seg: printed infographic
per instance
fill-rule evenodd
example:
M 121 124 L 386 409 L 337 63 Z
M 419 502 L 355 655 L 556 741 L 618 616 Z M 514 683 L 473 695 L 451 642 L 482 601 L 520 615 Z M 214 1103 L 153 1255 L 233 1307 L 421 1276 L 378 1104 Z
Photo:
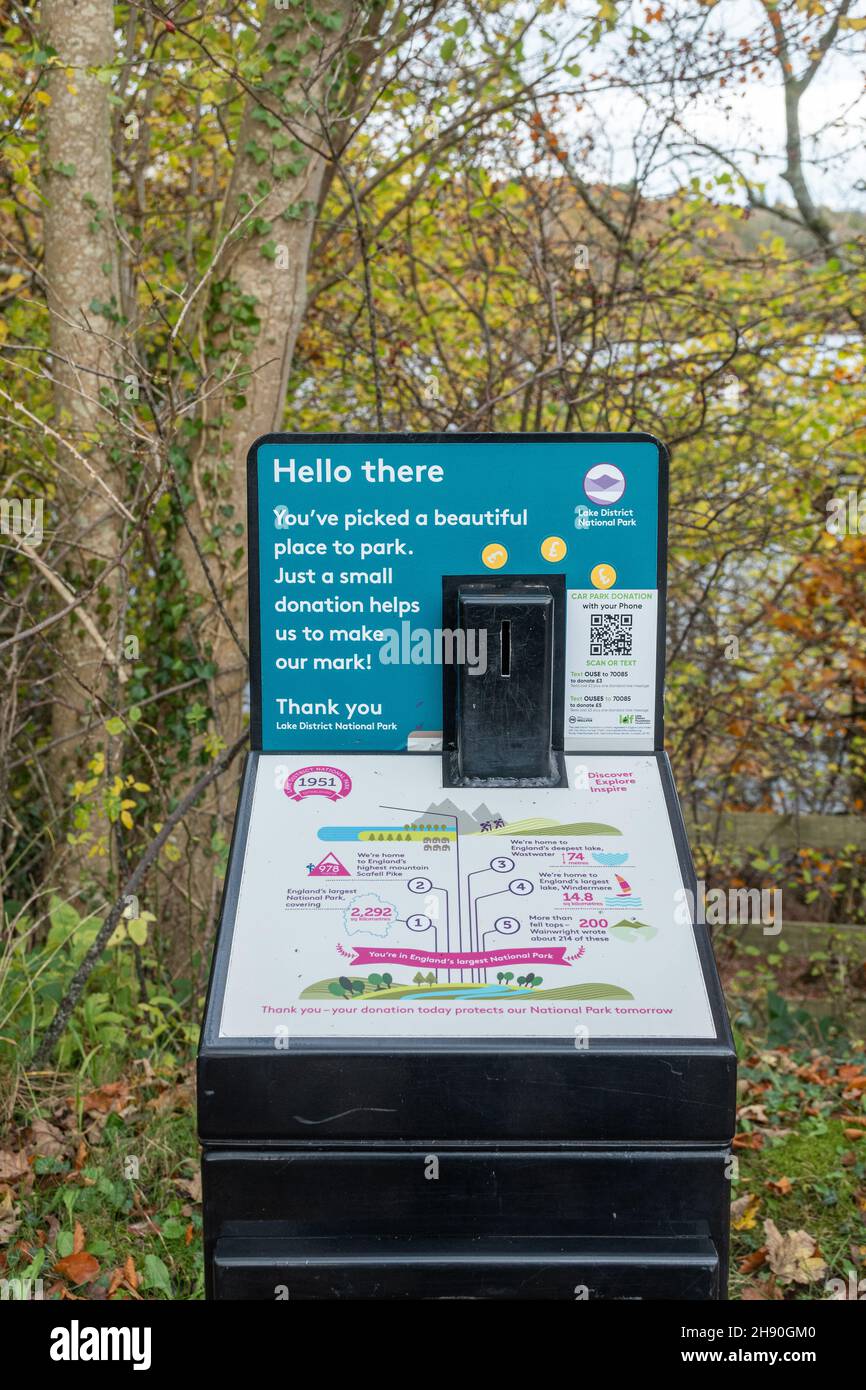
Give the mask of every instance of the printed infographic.
M 221 1037 L 275 1038 L 342 1036 L 574 1037 L 577 1047 L 596 1037 L 711 1037 L 715 1035 L 657 765 L 653 757 L 567 757 L 569 787 L 553 789 L 442 789 L 438 756 L 292 758 L 271 754 L 260 757 L 221 1022 Z

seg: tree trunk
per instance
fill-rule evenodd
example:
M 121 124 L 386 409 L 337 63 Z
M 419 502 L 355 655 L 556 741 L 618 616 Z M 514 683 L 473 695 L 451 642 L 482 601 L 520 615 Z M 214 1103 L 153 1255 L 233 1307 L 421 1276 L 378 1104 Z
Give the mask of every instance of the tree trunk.
M 329 141 L 346 113 L 336 110 L 335 90 L 347 88 L 340 75 L 353 18 L 362 19 L 367 8 L 341 0 L 317 18 L 269 3 L 264 11 L 260 46 L 271 62 L 261 85 L 247 96 L 224 213 L 221 249 L 212 275 L 207 328 L 209 368 L 220 388 L 207 398 L 201 439 L 191 459 L 186 488 L 188 504 L 179 548 L 192 599 L 197 605 L 196 625 L 201 648 L 210 652 L 218 673 L 210 689 L 218 730 L 227 743 L 233 743 L 241 727 L 246 633 L 245 461 L 248 448 L 257 436 L 281 429 L 287 381 L 304 310 L 310 244 L 329 163 Z
M 58 487 L 56 532 L 51 559 L 74 594 L 90 589 L 104 568 L 118 556 L 123 523 L 121 480 L 109 458 L 107 441 L 113 424 L 111 406 L 100 404 L 100 394 L 116 392 L 118 277 L 113 214 L 109 86 L 88 70 L 112 62 L 114 48 L 112 0 L 43 0 L 42 19 L 43 40 L 58 54 L 58 64 L 49 70 L 45 124 L 44 270 L 50 326 L 51 365 L 55 409 L 53 427 L 64 441 L 57 446 Z M 81 751 L 80 732 L 93 712 L 104 718 L 103 700 L 120 670 L 115 648 L 119 585 L 116 568 L 105 577 L 110 595 L 86 601 L 87 627 L 74 612 L 60 624 L 55 646 L 58 664 L 53 690 L 53 739 L 58 741 L 51 761 L 53 794 L 62 800 L 64 784 Z

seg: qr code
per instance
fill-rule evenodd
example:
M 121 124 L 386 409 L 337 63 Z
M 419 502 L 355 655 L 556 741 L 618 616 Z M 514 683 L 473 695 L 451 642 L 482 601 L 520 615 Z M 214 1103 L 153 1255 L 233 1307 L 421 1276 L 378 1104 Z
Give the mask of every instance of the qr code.
M 594 656 L 631 656 L 633 645 L 633 614 L 617 614 L 597 612 L 590 615 L 590 642 L 589 655 Z

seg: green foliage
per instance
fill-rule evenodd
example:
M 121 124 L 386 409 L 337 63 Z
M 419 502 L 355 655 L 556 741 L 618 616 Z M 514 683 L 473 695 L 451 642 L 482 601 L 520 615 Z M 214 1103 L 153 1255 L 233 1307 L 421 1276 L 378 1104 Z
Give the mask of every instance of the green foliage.
M 74 1012 L 59 1047 L 58 1062 L 61 1067 L 75 1066 L 130 1045 L 155 1059 L 182 1056 L 197 1038 L 195 1011 L 198 1001 L 191 993 L 189 981 L 175 980 L 167 992 L 159 935 L 155 915 L 143 909 L 138 915 L 121 919 L 90 979 L 90 986 Z M 46 1029 L 65 994 L 75 969 L 81 964 L 101 926 L 101 917 L 80 915 L 75 906 L 53 894 L 48 904 L 47 919 L 20 915 L 9 933 L 5 952 L 0 958 L 0 1065 L 11 1070 L 26 1063 L 33 1046 Z

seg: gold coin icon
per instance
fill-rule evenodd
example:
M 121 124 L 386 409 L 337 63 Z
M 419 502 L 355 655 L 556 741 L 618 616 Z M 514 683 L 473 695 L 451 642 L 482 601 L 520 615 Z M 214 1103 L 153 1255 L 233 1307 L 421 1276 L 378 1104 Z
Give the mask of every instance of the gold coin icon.
M 541 544 L 540 548 L 542 557 L 547 561 L 551 563 L 555 563 L 562 560 L 565 556 L 567 552 L 567 546 L 565 541 L 560 536 L 548 536 Z
M 484 547 L 481 558 L 484 565 L 488 568 L 496 570 L 500 569 L 507 563 L 508 557 L 508 552 L 504 545 L 497 543 L 491 543 Z
M 611 565 L 604 563 L 596 565 L 592 570 L 590 577 L 594 588 L 607 590 L 616 582 L 617 576 L 615 569 Z

